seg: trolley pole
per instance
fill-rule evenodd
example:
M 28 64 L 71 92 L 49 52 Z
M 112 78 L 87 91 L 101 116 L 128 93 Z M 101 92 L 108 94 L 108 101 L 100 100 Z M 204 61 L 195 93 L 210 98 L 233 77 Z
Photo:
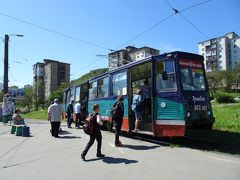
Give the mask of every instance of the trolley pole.
M 4 94 L 8 93 L 8 63 L 9 65 L 8 60 L 8 47 L 9 37 L 6 33 L 4 41 L 5 42 L 4 51 L 4 81 L 3 79 L 4 83 L 4 87 L 3 90 Z

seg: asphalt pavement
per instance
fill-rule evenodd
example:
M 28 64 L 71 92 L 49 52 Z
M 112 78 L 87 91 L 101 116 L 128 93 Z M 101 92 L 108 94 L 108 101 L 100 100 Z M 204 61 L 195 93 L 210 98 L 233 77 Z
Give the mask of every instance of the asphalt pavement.
M 161 146 L 157 144 L 125 137 L 120 137 L 124 147 L 118 148 L 114 146 L 114 134 L 109 132 L 102 131 L 103 139 L 102 152 L 107 156 L 104 158 L 96 158 L 96 142 L 92 147 L 86 157 L 87 161 L 85 162 L 81 160 L 80 156 L 90 137 L 80 129 L 68 129 L 64 123 L 62 127 L 63 131 L 60 135 L 60 138 L 53 138 L 50 134 L 50 124 L 46 121 L 30 121 L 29 124 L 31 131 L 31 137 L 18 137 L 10 133 L 11 126 L 0 125 L 0 180 L 28 180 L 32 179 L 37 180 L 71 180 L 82 179 L 87 180 L 96 179 L 100 180 L 104 179 L 125 180 L 142 179 L 150 180 L 154 179 L 171 180 L 240 180 L 240 156 L 237 156 L 215 152 L 202 151 L 188 148 L 165 146 Z

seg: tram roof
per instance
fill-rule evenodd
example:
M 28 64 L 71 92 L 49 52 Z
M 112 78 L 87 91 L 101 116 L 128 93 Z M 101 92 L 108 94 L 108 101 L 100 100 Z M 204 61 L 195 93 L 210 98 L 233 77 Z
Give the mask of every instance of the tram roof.
M 168 55 L 172 54 L 172 56 L 177 56 L 175 55 L 182 57 L 180 56 L 184 57 L 185 56 L 186 58 L 186 54 L 189 58 L 196 58 L 202 60 L 203 60 L 203 57 L 200 55 L 192 53 L 179 51 L 173 51 L 175 52 L 171 52 L 158 55 L 155 56 L 151 56 L 139 61 L 134 61 L 124 65 L 112 70 L 106 72 L 90 79 L 88 80 L 91 81 L 101 78 L 99 77 L 103 77 L 109 74 L 115 73 L 116 72 L 123 71 L 123 70 L 134 66 L 140 64 L 150 61 L 153 59 L 166 58 L 168 58 Z

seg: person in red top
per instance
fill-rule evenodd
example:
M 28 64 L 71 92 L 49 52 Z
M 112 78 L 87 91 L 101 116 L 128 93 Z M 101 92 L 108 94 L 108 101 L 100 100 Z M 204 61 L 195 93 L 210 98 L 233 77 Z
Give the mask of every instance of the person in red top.
M 101 120 L 99 113 L 100 109 L 98 104 L 94 104 L 93 107 L 93 112 L 91 120 L 92 125 L 91 128 L 90 139 L 81 155 L 82 160 L 85 161 L 85 157 L 88 151 L 93 144 L 96 138 L 97 142 L 97 152 L 96 156 L 99 157 L 105 157 L 105 155 L 101 153 L 102 139 L 102 137 L 100 129 L 103 123 Z

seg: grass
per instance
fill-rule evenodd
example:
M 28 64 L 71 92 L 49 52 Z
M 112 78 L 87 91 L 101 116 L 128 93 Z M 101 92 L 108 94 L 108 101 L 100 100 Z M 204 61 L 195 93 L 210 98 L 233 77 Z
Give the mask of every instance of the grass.
M 47 120 L 48 118 L 47 109 L 43 109 L 38 111 L 33 111 L 29 113 L 24 114 L 23 117 L 26 119 L 36 119 Z
M 240 133 L 240 103 L 236 103 L 236 104 L 231 105 L 213 106 L 213 114 L 215 117 L 215 122 L 213 128 L 216 129 L 220 130 L 233 132 Z

